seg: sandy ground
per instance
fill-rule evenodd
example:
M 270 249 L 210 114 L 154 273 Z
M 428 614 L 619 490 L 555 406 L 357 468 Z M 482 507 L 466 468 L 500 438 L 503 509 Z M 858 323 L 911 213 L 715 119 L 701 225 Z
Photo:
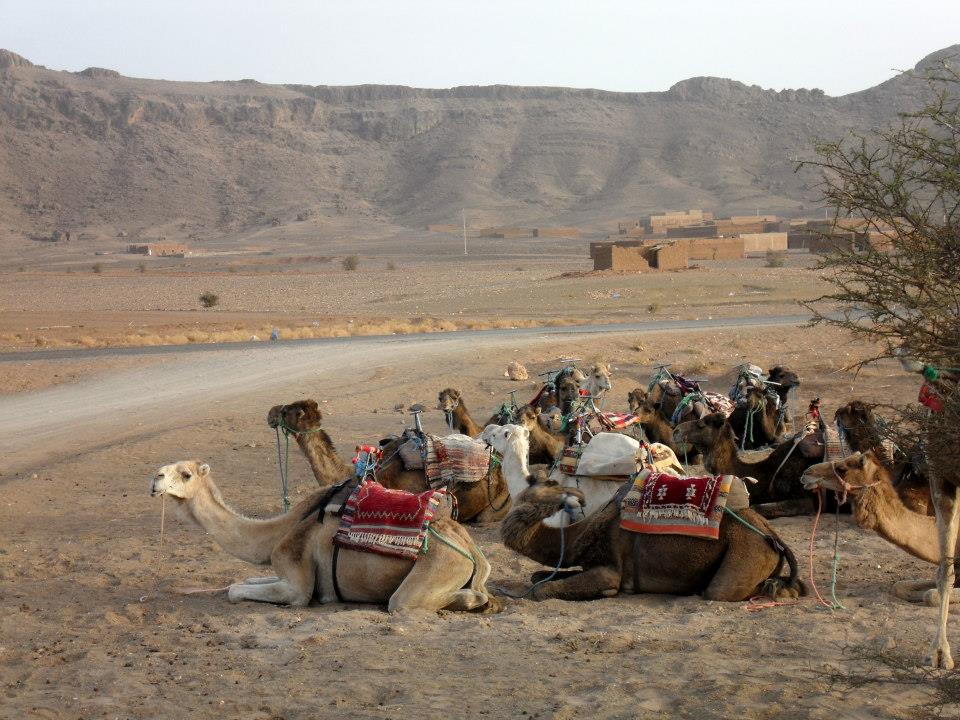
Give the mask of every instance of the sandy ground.
M 831 613 L 806 600 L 797 605 L 747 613 L 742 603 L 710 603 L 696 597 L 632 596 L 583 603 L 507 601 L 503 614 L 487 617 L 450 613 L 389 617 L 382 608 L 335 605 L 302 609 L 227 603 L 223 594 L 177 595 L 170 588 L 217 588 L 258 571 L 225 555 L 199 529 L 169 516 L 162 551 L 159 545 L 159 500 L 148 497 L 148 480 L 159 465 L 192 456 L 208 461 L 226 498 L 245 513 L 265 515 L 279 510 L 274 437 L 263 421 L 269 405 L 310 396 L 322 401 L 326 427 L 346 457 L 354 444 L 397 430 L 409 421 L 393 405 L 420 401 L 432 406 L 439 388 L 458 385 L 479 416 L 516 388 L 528 393 L 534 385 L 509 382 L 501 376 L 506 359 L 521 359 L 534 371 L 557 366 L 560 356 L 607 357 L 615 368 L 612 407 L 622 407 L 627 390 L 649 377 L 651 363 L 662 358 L 706 374 L 714 389 L 725 389 L 727 370 L 745 357 L 765 365 L 786 361 L 804 377 L 802 401 L 821 394 L 828 412 L 849 398 L 908 400 L 916 383 L 886 364 L 854 377 L 838 369 L 864 349 L 824 331 L 781 328 L 598 336 L 458 345 L 442 338 L 394 351 L 300 349 L 267 367 L 241 354 L 168 359 L 150 368 L 122 368 L 72 384 L 0 398 L 0 419 L 63 403 L 62 412 L 19 433 L 4 426 L 0 489 L 0 717 L 157 717 L 347 718 L 464 717 L 917 718 L 934 698 L 933 684 L 883 683 L 856 689 L 837 679 L 857 670 L 882 675 L 882 666 L 850 659 L 857 648 L 870 647 L 912 664 L 922 656 L 934 624 L 934 611 L 897 601 L 887 591 L 896 578 L 933 576 L 933 570 L 841 517 L 839 593 L 847 609 Z M 521 590 L 535 565 L 502 547 L 496 525 L 471 529 L 493 563 L 493 584 Z M 795 517 L 773 523 L 799 556 L 804 556 L 812 519 Z M 827 586 L 833 539 L 831 519 L 816 541 L 817 581 Z M 291 477 L 297 497 L 315 487 L 303 459 L 294 457 Z M 152 375 L 156 384 L 142 384 L 142 411 L 122 412 L 121 396 Z M 76 398 L 101 397 L 93 419 L 74 407 Z M 430 412 L 427 429 L 441 431 L 442 415 Z M 158 571 L 166 591 L 150 596 Z

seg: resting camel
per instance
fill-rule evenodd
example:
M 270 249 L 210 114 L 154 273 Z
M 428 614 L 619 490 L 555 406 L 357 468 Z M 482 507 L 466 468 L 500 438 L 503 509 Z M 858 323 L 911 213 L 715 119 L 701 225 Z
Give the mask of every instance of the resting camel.
M 614 596 L 621 592 L 687 595 L 700 593 L 708 600 L 741 601 L 762 593 L 777 597 L 796 597 L 803 593 L 793 553 L 779 539 L 763 518 L 749 509 L 738 511 L 742 518 L 769 536 L 769 540 L 728 516 L 721 520 L 719 540 L 672 535 L 637 534 L 620 529 L 620 505 L 611 502 L 581 521 L 560 529 L 548 526 L 544 520 L 558 513 L 585 503 L 584 491 L 547 481 L 533 484 L 516 496 L 514 507 L 501 525 L 501 538 L 506 546 L 544 565 L 565 568 L 579 566 L 583 570 L 563 573 L 534 587 L 531 596 L 535 599 L 585 600 Z M 534 583 L 544 580 L 552 573 L 540 571 L 533 576 Z M 791 573 L 785 579 L 779 576 L 785 560 Z
M 730 425 L 741 442 L 742 449 L 758 449 L 777 443 L 780 438 L 779 417 L 779 410 L 776 399 L 767 394 L 764 388 L 751 386 L 746 389 L 744 398 L 736 407 L 729 418 Z
M 610 364 L 597 362 L 589 367 L 586 373 L 586 377 L 581 385 L 595 401 L 601 398 L 612 388 L 610 376 Z
M 896 448 L 888 448 L 881 434 L 871 406 L 860 400 L 853 400 L 836 410 L 834 417 L 835 423 L 846 448 L 856 452 L 866 452 L 872 449 L 875 458 L 891 471 L 893 485 L 901 499 L 909 510 L 923 514 L 933 515 L 933 507 L 930 494 L 929 482 L 924 469 L 919 462 L 914 462 Z
M 328 466 L 316 463 L 316 458 L 327 459 L 337 457 L 330 438 L 321 428 L 322 414 L 314 400 L 306 400 L 272 408 L 268 416 L 268 423 L 276 422 L 281 417 L 285 429 L 295 436 L 298 444 L 310 463 L 318 482 L 324 486 L 348 477 L 354 473 L 353 467 L 341 462 L 346 469 L 344 474 L 334 474 L 332 470 L 323 474 L 317 471 Z M 458 484 L 452 490 L 457 501 L 458 519 L 462 521 L 490 522 L 501 519 L 509 509 L 510 497 L 500 469 L 495 467 L 486 479 L 471 483 Z M 397 450 L 406 438 L 391 439 L 381 450 L 384 461 L 377 471 L 375 479 L 386 487 L 414 492 L 422 492 L 430 488 L 423 469 L 406 469 Z
M 321 425 L 322 414 L 316 401 L 309 399 L 285 405 L 277 405 L 271 408 L 267 416 L 267 423 L 272 428 L 282 427 L 293 436 L 298 446 L 304 455 L 318 484 L 323 487 L 336 483 L 353 474 L 353 467 L 340 458 L 331 439 Z
M 674 429 L 675 442 L 692 444 L 704 454 L 704 467 L 713 474 L 728 474 L 756 479 L 759 483 L 750 486 L 751 506 L 791 499 L 808 497 L 800 481 L 804 470 L 819 459 L 804 456 L 800 449 L 795 449 L 793 440 L 789 439 L 779 444 L 760 461 L 748 461 L 741 456 L 733 429 L 722 413 L 713 413 L 702 419 L 684 422 Z
M 232 603 L 244 600 L 303 606 L 315 598 L 322 603 L 337 602 L 333 576 L 333 537 L 339 525 L 335 517 L 326 517 L 328 492 L 321 489 L 282 515 L 267 519 L 253 519 L 238 514 L 227 505 L 211 477 L 209 465 L 196 461 L 183 461 L 161 467 L 151 483 L 151 495 L 170 496 L 180 514 L 200 525 L 230 555 L 257 565 L 271 565 L 277 576 L 251 578 L 230 586 L 227 597 Z M 467 531 L 451 519 L 434 519 L 433 528 L 458 549 L 436 541 L 415 561 L 343 548 L 338 555 L 336 583 L 343 598 L 352 602 L 387 604 L 389 613 L 417 610 L 468 610 L 499 611 L 499 602 L 484 588 L 491 568 Z
M 502 472 L 511 496 L 516 498 L 526 487 L 530 471 L 527 461 L 530 432 L 525 427 L 516 425 L 506 425 L 502 426 L 490 425 L 482 433 L 481 438 L 500 454 Z M 564 474 L 558 467 L 550 475 L 550 480 L 574 483 L 584 492 L 585 498 L 582 511 L 588 515 L 596 511 L 608 502 L 627 479 L 626 475 L 570 476 Z M 557 527 L 569 523 L 571 519 L 569 515 L 564 513 L 557 513 L 546 522 Z
M 776 384 L 772 386 L 779 398 L 781 407 L 786 407 L 789 398 L 789 394 L 792 389 L 801 385 L 800 379 L 797 373 L 784 366 L 775 366 L 768 371 L 768 381 Z
M 439 392 L 438 399 L 438 408 L 444 412 L 448 426 L 452 432 L 460 433 L 475 438 L 479 436 L 483 429 L 474 422 L 463 400 L 461 391 L 453 388 L 447 388 Z
M 641 395 L 637 394 L 638 388 L 631 392 L 628 396 L 630 412 L 640 418 L 640 424 L 649 441 L 660 443 L 667 446 L 676 453 L 681 454 L 673 439 L 673 428 L 666 416 L 653 403 L 646 399 L 641 400 Z

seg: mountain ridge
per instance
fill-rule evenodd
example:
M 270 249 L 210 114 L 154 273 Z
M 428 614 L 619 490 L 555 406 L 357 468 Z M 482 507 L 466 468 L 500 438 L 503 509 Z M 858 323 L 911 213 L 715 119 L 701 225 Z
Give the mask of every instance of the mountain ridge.
M 722 78 L 698 77 L 680 81 L 664 91 L 627 93 L 588 89 L 496 85 L 430 89 L 377 85 L 341 86 L 271 85 L 248 79 L 200 83 L 130 78 L 100 67 L 75 72 L 47 70 L 8 50 L 0 54 L 0 232 L 43 234 L 58 228 L 95 228 L 172 235 L 220 235 L 306 216 L 319 227 L 325 218 L 357 218 L 416 227 L 451 219 L 465 206 L 479 223 L 558 223 L 600 227 L 616 219 L 662 209 L 699 206 L 719 212 L 803 212 L 810 194 L 790 158 L 810 155 L 813 140 L 881 125 L 917 103 L 926 89 L 923 82 L 901 73 L 872 88 L 833 98 L 817 89 L 770 90 Z M 960 44 L 927 55 L 915 71 L 960 53 Z

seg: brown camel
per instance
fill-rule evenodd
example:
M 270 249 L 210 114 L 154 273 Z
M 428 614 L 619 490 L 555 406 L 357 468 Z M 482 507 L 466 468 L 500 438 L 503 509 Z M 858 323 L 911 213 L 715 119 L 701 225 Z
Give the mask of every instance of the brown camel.
M 529 462 L 533 464 L 552 464 L 562 455 L 565 445 L 565 436 L 561 434 L 555 434 L 543 427 L 539 420 L 540 409 L 527 405 L 521 408 L 516 424 L 525 427 L 529 432 L 529 443 L 530 447 Z
M 324 487 L 340 481 L 354 473 L 353 467 L 340 458 L 330 437 L 322 427 L 322 414 L 316 401 L 309 399 L 285 405 L 276 405 L 268 411 L 267 422 L 271 428 L 281 428 L 294 437 L 297 444 L 310 466 L 318 485 Z
M 633 390 L 628 397 L 631 413 L 640 418 L 640 424 L 650 442 L 657 442 L 667 446 L 677 454 L 682 454 L 673 440 L 673 428 L 668 419 L 656 405 L 648 400 L 638 401 L 640 395 L 634 395 L 638 390 Z
M 477 438 L 484 429 L 474 422 L 463 400 L 461 391 L 453 388 L 447 388 L 439 392 L 438 401 L 438 408 L 445 413 L 447 424 L 451 431 Z
M 850 495 L 854 520 L 861 528 L 874 531 L 889 542 L 917 558 L 933 564 L 940 563 L 940 549 L 935 517 L 914 512 L 904 502 L 894 486 L 892 473 L 881 455 L 872 449 L 862 453 L 858 452 L 838 462 L 825 462 L 808 467 L 801 480 L 808 490 L 826 489 Z M 893 590 L 898 597 L 914 602 L 921 601 L 934 606 L 939 605 L 939 594 L 935 589 L 936 583 L 930 581 L 898 582 Z M 955 588 L 950 602 L 960 602 L 960 591 Z M 954 557 L 960 552 L 959 542 Z
M 797 373 L 784 366 L 775 366 L 768 371 L 768 380 L 772 383 L 776 383 L 773 388 L 780 399 L 780 403 L 782 407 L 786 406 L 789 398 L 789 394 L 792 389 L 801 385 L 800 379 Z
M 535 586 L 531 595 L 535 599 L 586 600 L 613 596 L 621 592 L 687 595 L 700 593 L 708 600 L 741 601 L 762 593 L 778 597 L 796 597 L 804 591 L 798 579 L 795 558 L 762 517 L 747 509 L 738 512 L 742 518 L 770 537 L 763 537 L 726 515 L 721 522 L 719 540 L 713 540 L 675 535 L 632 534 L 620 528 L 620 509 L 616 502 L 610 503 L 581 521 L 561 529 L 547 526 L 543 521 L 561 510 L 579 507 L 585 500 L 579 489 L 562 487 L 550 481 L 536 482 L 531 476 L 532 485 L 518 496 L 513 509 L 501 524 L 501 538 L 506 546 L 544 565 L 566 567 L 580 566 L 582 570 L 558 574 L 557 579 L 546 580 L 550 572 L 537 572 L 532 580 L 543 583 Z M 785 559 L 791 573 L 786 579 L 779 576 Z
M 333 563 L 333 537 L 339 525 L 335 517 L 327 517 L 328 492 L 321 490 L 294 506 L 288 513 L 264 520 L 244 517 L 228 507 L 210 476 L 210 466 L 198 461 L 184 461 L 161 467 L 151 483 L 151 494 L 172 497 L 179 512 L 206 530 L 219 545 L 231 555 L 257 565 L 271 565 L 277 576 L 253 578 L 229 586 L 228 599 L 232 602 L 248 600 L 306 607 L 314 597 L 321 603 L 337 602 L 337 594 L 352 602 L 387 604 L 389 613 L 417 610 L 468 610 L 499 611 L 499 604 L 484 587 L 491 568 L 465 528 L 450 519 L 433 520 L 432 528 L 456 548 L 441 542 L 431 542 L 428 551 L 414 561 L 342 548 L 335 567 Z
M 779 410 L 776 399 L 767 393 L 764 388 L 750 386 L 746 391 L 742 402 L 738 403 L 729 419 L 730 424 L 739 440 L 742 449 L 758 449 L 777 443 L 780 438 L 779 417 Z
M 808 497 L 801 484 L 801 477 L 805 469 L 818 460 L 807 457 L 797 450 L 792 439 L 782 442 L 761 460 L 751 462 L 741 457 L 733 429 L 722 413 L 713 413 L 700 420 L 691 420 L 678 425 L 674 431 L 675 442 L 691 444 L 704 454 L 704 466 L 710 473 L 755 478 L 759 483 L 750 486 L 751 505 L 759 505 L 785 500 Z
M 908 459 L 907 455 L 894 449 L 892 453 L 884 443 L 872 406 L 860 400 L 853 400 L 836 410 L 834 417 L 835 423 L 846 448 L 855 452 L 873 451 L 875 458 L 891 471 L 893 485 L 904 504 L 913 512 L 930 515 L 934 514 L 930 491 L 929 481 L 921 464 Z
M 314 470 L 319 484 L 326 485 L 343 479 L 355 473 L 352 466 L 345 465 L 346 472 L 324 483 L 320 477 L 329 478 L 330 474 L 324 475 L 318 474 L 313 458 L 326 458 L 331 454 L 336 457 L 332 442 L 320 426 L 322 416 L 314 400 L 305 400 L 271 409 L 267 422 L 276 422 L 278 416 L 283 418 L 284 425 L 291 434 L 295 434 L 298 443 Z M 485 479 L 470 483 L 461 483 L 450 489 L 457 502 L 457 518 L 463 522 L 491 522 L 501 519 L 509 509 L 510 494 L 500 468 L 496 465 Z M 407 438 L 396 438 L 388 441 L 381 449 L 382 464 L 377 470 L 374 478 L 386 487 L 414 492 L 422 492 L 430 488 L 423 469 L 406 469 L 398 450 Z M 276 408 L 290 408 L 285 411 Z

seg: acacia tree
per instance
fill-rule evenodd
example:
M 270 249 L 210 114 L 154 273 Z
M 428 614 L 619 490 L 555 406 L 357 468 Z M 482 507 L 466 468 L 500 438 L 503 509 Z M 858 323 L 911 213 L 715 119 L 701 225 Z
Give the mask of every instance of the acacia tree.
M 884 351 L 877 357 L 904 356 L 920 359 L 927 366 L 926 375 L 944 397 L 945 410 L 937 419 L 925 418 L 926 430 L 960 416 L 955 388 L 956 369 L 960 367 L 960 72 L 948 59 L 925 75 L 931 95 L 922 109 L 900 114 L 898 123 L 868 135 L 853 133 L 839 140 L 815 145 L 817 158 L 798 165 L 819 170 L 818 188 L 824 201 L 833 209 L 835 227 L 859 226 L 883 241 L 878 243 L 833 242 L 833 249 L 823 255 L 817 266 L 833 286 L 832 291 L 806 305 L 814 313 L 814 323 L 839 326 L 862 338 L 883 341 Z M 960 425 L 950 423 L 949 433 L 956 439 L 960 434 Z

